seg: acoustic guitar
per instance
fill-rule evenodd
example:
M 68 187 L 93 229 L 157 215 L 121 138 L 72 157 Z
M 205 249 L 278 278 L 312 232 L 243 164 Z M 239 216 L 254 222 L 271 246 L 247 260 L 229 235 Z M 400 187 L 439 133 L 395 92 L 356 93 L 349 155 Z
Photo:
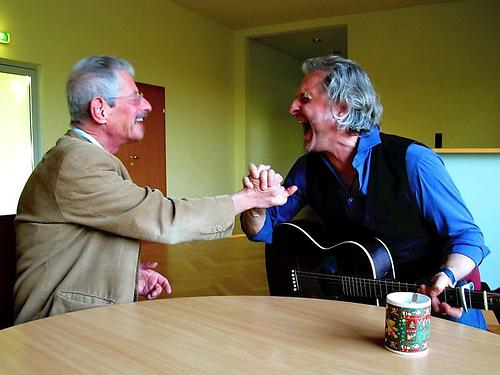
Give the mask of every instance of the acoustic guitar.
M 266 264 L 271 295 L 281 295 L 346 300 L 355 302 L 384 305 L 386 294 L 399 291 L 412 292 L 417 291 L 419 284 L 396 281 L 396 272 L 389 249 L 380 239 L 372 237 L 359 238 L 352 240 L 325 239 L 325 227 L 318 223 L 297 221 L 278 225 L 274 230 L 273 245 L 266 247 Z M 440 300 L 457 307 L 496 310 L 500 310 L 500 293 L 474 291 L 468 280 L 463 280 L 463 287 L 447 288 L 439 296 Z

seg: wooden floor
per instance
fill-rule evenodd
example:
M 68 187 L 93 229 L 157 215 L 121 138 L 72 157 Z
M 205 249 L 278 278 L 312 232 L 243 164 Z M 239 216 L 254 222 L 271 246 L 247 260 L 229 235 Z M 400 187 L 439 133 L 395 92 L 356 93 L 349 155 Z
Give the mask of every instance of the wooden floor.
M 269 295 L 266 277 L 264 255 L 264 245 L 260 243 L 254 243 L 242 236 L 236 236 L 226 239 L 211 241 L 199 241 L 173 245 L 165 245 L 150 243 L 143 244 L 141 252 L 141 261 L 155 261 L 159 263 L 157 270 L 167 277 L 173 289 L 172 295 L 161 294 L 161 298 L 222 295 Z

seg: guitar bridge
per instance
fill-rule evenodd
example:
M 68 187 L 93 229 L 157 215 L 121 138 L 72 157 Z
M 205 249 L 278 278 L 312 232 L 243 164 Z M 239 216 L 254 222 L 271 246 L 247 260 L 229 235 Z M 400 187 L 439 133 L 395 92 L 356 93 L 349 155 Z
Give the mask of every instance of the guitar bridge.
M 296 270 L 291 270 L 291 274 L 292 286 L 293 292 L 298 292 L 299 288 L 298 280 L 296 272 Z

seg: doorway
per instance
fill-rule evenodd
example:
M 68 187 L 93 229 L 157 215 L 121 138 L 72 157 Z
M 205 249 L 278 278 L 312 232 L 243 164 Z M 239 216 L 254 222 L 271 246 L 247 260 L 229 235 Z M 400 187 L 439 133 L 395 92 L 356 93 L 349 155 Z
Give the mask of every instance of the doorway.
M 3 182 L 0 197 L 0 215 L 10 215 L 16 213 L 18 200 L 25 183 L 41 156 L 41 151 L 39 135 L 38 106 L 38 75 L 37 66 L 0 59 L 0 172 Z
M 131 143 L 121 146 L 119 152 L 115 155 L 123 162 L 131 176 L 132 180 L 139 186 L 148 186 L 154 189 L 160 189 L 166 196 L 166 153 L 165 130 L 166 126 L 165 117 L 165 87 L 136 82 L 138 89 L 151 104 L 152 108 L 152 112 L 144 119 L 144 124 L 146 129 L 144 138 L 139 142 Z
M 148 186 L 154 189 L 159 189 L 166 196 L 167 189 L 166 170 L 166 141 L 165 136 L 166 132 L 165 87 L 136 82 L 138 89 L 150 103 L 152 107 L 152 111 L 144 120 L 144 124 L 146 129 L 144 138 L 138 142 L 126 144 L 122 146 L 116 155 L 123 163 L 126 167 L 134 183 L 143 187 Z M 141 249 L 140 256 L 142 262 L 151 261 L 151 262 L 158 261 L 165 258 L 165 246 L 161 244 L 145 241 L 141 241 Z

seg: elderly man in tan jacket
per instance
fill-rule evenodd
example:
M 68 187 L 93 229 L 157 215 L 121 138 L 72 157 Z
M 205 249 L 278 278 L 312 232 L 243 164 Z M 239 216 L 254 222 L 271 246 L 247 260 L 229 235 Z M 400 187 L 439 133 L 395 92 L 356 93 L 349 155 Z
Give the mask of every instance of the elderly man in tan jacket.
M 82 60 L 75 65 L 67 83 L 67 94 L 71 117 L 71 128 L 44 157 L 30 177 L 20 198 L 16 220 L 17 252 L 17 280 L 14 287 L 16 324 L 67 312 L 105 305 L 135 301 L 140 294 L 150 299 L 157 297 L 164 288 L 169 293 L 171 289 L 166 278 L 153 270 L 154 266 L 139 263 L 140 240 L 169 243 L 193 240 L 211 240 L 231 235 L 235 215 L 254 207 L 264 208 L 285 203 L 293 189 L 285 190 L 280 184 L 282 177 L 276 174 L 272 179 L 272 186 L 264 190 L 250 185 L 231 195 L 191 199 L 165 198 L 160 191 L 135 185 L 121 161 L 114 155 L 123 144 L 141 140 L 144 135 L 143 119 L 151 110 L 151 105 L 138 90 L 133 77 L 134 71 L 131 65 L 122 59 L 106 56 L 94 56 Z

